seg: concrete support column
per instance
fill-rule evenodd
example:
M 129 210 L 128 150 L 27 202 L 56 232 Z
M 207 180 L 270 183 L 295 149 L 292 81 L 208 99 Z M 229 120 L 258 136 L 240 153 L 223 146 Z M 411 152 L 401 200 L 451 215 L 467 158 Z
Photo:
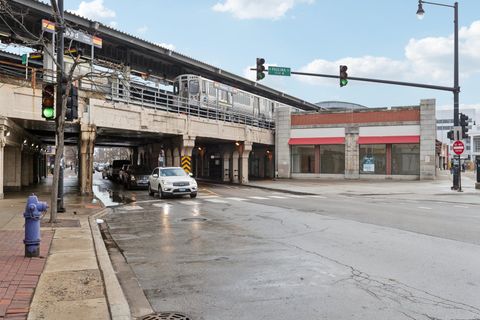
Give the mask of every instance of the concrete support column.
M 93 191 L 93 178 L 92 174 L 93 170 L 93 159 L 96 135 L 96 126 L 92 125 L 88 125 L 82 124 L 81 128 L 80 139 L 80 166 L 81 170 L 80 183 L 80 191 L 81 195 L 91 195 Z
M 290 139 L 291 117 L 291 111 L 290 107 L 277 107 L 276 114 L 276 119 L 275 148 L 275 159 L 276 163 L 275 166 L 276 176 L 280 178 L 291 178 L 291 164 L 290 147 L 287 141 Z
M 436 102 L 435 99 L 425 99 L 420 101 L 420 180 L 431 180 L 435 179 L 436 171 L 435 164 L 436 128 L 435 106 Z
M 28 155 L 28 171 L 29 185 L 32 185 L 34 182 L 34 154 L 30 153 Z
M 3 199 L 4 197 L 4 152 L 6 144 L 6 141 L 5 132 L 2 127 L 0 131 L 0 199 Z
M 28 154 L 24 151 L 22 151 L 21 156 L 22 161 L 21 162 L 21 185 L 22 187 L 27 186 L 29 185 L 29 181 L 28 162 L 29 164 L 28 158 Z
M 224 152 L 223 155 L 223 181 L 227 182 L 230 181 L 231 181 L 230 174 L 231 173 L 230 166 L 231 156 L 231 152 Z
M 360 179 L 359 170 L 359 145 L 358 147 L 359 127 L 346 127 L 345 138 L 345 179 Z
M 179 167 L 180 165 L 180 153 L 179 148 L 175 147 L 177 148 L 174 148 L 173 153 L 173 166 L 175 167 Z
M 242 149 L 241 156 L 241 163 L 240 178 L 240 182 L 243 184 L 248 183 L 249 169 L 249 157 L 250 153 L 252 150 L 252 143 L 250 142 L 245 142 Z
M 165 149 L 165 166 L 167 167 L 172 165 L 172 154 L 171 149 L 167 148 L 169 149 Z
M 232 155 L 232 182 L 235 183 L 239 183 L 239 152 L 236 150 L 235 150 Z
M 192 162 L 192 155 L 193 149 L 195 145 L 195 137 L 188 136 L 184 136 L 183 138 L 181 152 L 181 165 L 184 170 L 189 173 L 193 173 Z

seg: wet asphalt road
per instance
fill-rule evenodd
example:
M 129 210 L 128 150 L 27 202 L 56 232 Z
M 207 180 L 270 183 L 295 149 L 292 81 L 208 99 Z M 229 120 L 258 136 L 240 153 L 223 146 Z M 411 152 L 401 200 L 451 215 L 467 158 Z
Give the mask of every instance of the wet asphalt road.
M 202 185 L 197 199 L 187 197 L 162 200 L 148 196 L 146 191 L 128 191 L 106 180 L 96 179 L 96 183 L 102 191 L 110 189 L 115 201 L 123 203 L 114 207 L 113 213 L 106 218 L 111 234 L 121 249 L 155 311 L 177 311 L 190 315 L 194 319 L 480 319 L 480 210 L 477 206 L 425 201 L 396 200 L 385 198 L 334 196 L 327 198 L 319 196 L 300 196 L 238 186 Z

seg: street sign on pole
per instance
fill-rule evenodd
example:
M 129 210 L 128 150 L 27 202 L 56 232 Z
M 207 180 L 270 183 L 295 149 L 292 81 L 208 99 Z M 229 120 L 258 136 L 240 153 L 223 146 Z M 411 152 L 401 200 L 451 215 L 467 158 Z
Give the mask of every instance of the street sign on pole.
M 268 74 L 270 75 L 289 76 L 291 75 L 291 69 L 288 67 L 281 67 L 269 66 L 268 69 Z
M 463 142 L 459 140 L 458 140 L 454 142 L 452 146 L 453 152 L 458 155 L 461 155 L 464 151 L 465 147 Z

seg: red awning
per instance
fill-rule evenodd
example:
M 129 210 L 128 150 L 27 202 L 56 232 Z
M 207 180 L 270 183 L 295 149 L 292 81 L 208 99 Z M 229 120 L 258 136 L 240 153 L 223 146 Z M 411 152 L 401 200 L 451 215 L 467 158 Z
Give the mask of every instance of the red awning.
M 419 143 L 420 141 L 420 136 L 372 136 L 370 137 L 359 137 L 358 142 L 358 144 L 398 144 L 415 143 Z
M 316 137 L 318 138 L 290 138 L 288 143 L 291 145 L 319 145 L 338 144 L 344 144 L 346 138 L 342 137 L 328 137 L 320 138 Z

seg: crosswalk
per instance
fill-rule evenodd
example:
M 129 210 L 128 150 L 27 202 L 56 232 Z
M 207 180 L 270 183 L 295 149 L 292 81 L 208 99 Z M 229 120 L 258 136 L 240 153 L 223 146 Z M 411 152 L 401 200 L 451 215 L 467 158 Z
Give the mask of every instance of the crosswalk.
M 328 197 L 317 195 L 299 195 L 293 194 L 273 195 L 241 197 L 223 197 L 219 195 L 204 194 L 206 195 L 199 194 L 196 199 L 179 198 L 160 200 L 162 199 L 144 201 L 134 202 L 128 205 L 125 205 L 117 209 L 129 211 L 141 210 L 145 209 L 139 205 L 153 202 L 151 206 L 162 207 L 178 204 L 189 206 L 198 206 L 205 202 L 218 204 L 222 204 L 246 202 L 250 202 L 256 200 L 266 200 L 307 199 L 312 198 L 323 199 Z

